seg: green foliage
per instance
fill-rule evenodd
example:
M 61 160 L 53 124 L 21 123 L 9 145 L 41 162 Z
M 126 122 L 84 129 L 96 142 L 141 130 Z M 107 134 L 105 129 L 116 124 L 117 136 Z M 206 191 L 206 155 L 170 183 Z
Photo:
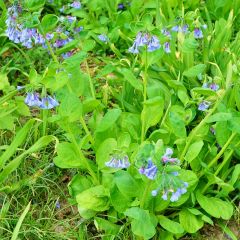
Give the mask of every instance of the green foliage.
M 0 159 L 0 192 L 9 197 L 27 186 L 33 186 L 48 167 L 42 167 L 41 160 L 46 154 L 58 168 L 55 174 L 66 174 L 71 179 L 68 185 L 70 196 L 64 196 L 72 205 L 76 205 L 84 223 L 78 226 L 82 239 L 90 234 L 86 226 L 92 221 L 103 239 L 136 239 L 149 239 L 153 238 L 178 239 L 186 234 L 197 234 L 205 223 L 213 225 L 214 221 L 230 220 L 234 213 L 234 205 L 239 201 L 240 155 L 240 115 L 239 74 L 240 66 L 238 57 L 240 53 L 239 1 L 206 1 L 204 6 L 197 1 L 154 1 L 150 0 L 116 1 L 82 0 L 80 9 L 72 7 L 70 2 L 55 0 L 7 1 L 0 0 L 0 130 L 1 136 Z M 18 9 L 17 28 L 35 28 L 39 39 L 33 34 L 27 41 L 33 45 L 27 47 L 22 42 L 27 35 L 17 40 L 6 31 L 12 4 Z M 13 235 L 13 239 L 26 237 L 27 229 L 19 230 L 24 218 L 30 209 L 29 204 L 17 223 L 0 225 L 0 235 L 5 226 Z M 30 93 L 37 93 L 42 100 L 47 96 L 55 96 L 60 105 L 52 107 L 50 103 L 31 106 L 25 96 Z M 156 36 L 162 48 L 150 52 L 144 41 L 150 42 L 150 36 Z M 130 52 L 129 47 L 139 41 L 139 31 L 144 35 L 137 55 Z M 29 173 L 17 176 L 23 165 L 27 167 L 33 163 L 41 165 Z M 2 203 L 0 218 L 8 213 L 9 203 Z M 203 37 L 196 37 L 196 29 L 200 29 Z M 166 51 L 166 44 L 170 45 L 170 52 Z M 207 105 L 206 109 L 201 109 L 201 103 Z M 37 237 L 44 240 L 48 234 Z M 124 4 L 123 9 L 118 9 L 119 4 Z M 16 86 L 22 86 L 22 90 L 17 90 Z M 189 28 L 184 31 L 185 23 Z

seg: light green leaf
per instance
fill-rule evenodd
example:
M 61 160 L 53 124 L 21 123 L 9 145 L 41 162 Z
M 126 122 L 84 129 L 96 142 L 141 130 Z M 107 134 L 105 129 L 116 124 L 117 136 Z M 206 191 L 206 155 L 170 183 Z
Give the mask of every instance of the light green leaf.
M 109 207 L 109 194 L 107 190 L 101 185 L 87 189 L 76 196 L 76 200 L 79 206 L 86 209 L 96 211 L 104 211 L 108 209 Z
M 140 91 L 143 91 L 142 81 L 138 80 L 134 75 L 131 70 L 127 69 L 128 68 L 123 68 L 120 73 L 124 75 L 124 80 L 128 81 L 134 88 Z
M 204 64 L 199 64 L 195 66 L 194 66 L 187 70 L 183 72 L 183 75 L 187 77 L 196 77 L 200 74 L 204 72 L 206 68 L 206 65 Z
M 96 132 L 103 132 L 107 130 L 113 126 L 120 116 L 122 111 L 119 109 L 110 109 L 112 110 L 108 110 L 108 111 L 103 118 L 97 127 Z
M 190 163 L 193 160 L 198 156 L 204 144 L 202 140 L 195 142 L 192 144 L 190 146 L 186 154 L 185 159 L 186 161 Z
M 189 209 L 184 209 L 180 211 L 179 216 L 179 220 L 182 227 L 189 233 L 194 233 L 196 232 L 203 227 L 204 223 L 202 219 L 199 217 L 195 215 L 189 211 L 187 210 Z
M 158 220 L 161 226 L 166 230 L 172 233 L 176 234 L 180 234 L 184 232 L 184 230 L 182 226 L 177 222 L 173 221 L 162 215 L 160 215 L 159 217 L 158 215 Z
M 132 231 L 135 235 L 140 236 L 147 240 L 147 239 L 151 239 L 155 234 L 156 232 L 155 227 L 153 223 L 150 215 L 148 210 L 144 210 L 137 207 L 133 207 L 126 210 L 124 213 L 127 216 L 133 218 L 133 219 L 131 222 Z
M 212 197 L 209 198 L 203 195 L 199 192 L 197 192 L 196 196 L 197 200 L 200 205 L 207 213 L 216 218 L 221 218 L 225 220 L 226 220 L 230 219 L 233 213 L 233 207 L 231 203 L 224 201 L 218 198 Z

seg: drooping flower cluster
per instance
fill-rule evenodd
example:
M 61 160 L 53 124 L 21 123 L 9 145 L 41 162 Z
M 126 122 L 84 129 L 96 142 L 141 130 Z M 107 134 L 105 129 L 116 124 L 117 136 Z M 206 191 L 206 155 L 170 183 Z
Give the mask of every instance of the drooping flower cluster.
M 126 155 L 122 157 L 120 156 L 112 156 L 110 160 L 109 161 L 105 163 L 105 166 L 112 168 L 116 168 L 121 169 L 128 168 L 130 165 L 129 159 L 127 155 Z
M 157 36 L 153 35 L 152 37 L 149 33 L 145 33 L 139 32 L 136 37 L 133 44 L 128 50 L 130 53 L 134 53 L 135 54 L 139 53 L 139 48 L 145 46 L 146 46 L 148 52 L 152 52 L 160 48 L 161 47 L 160 42 Z
M 24 102 L 30 107 L 37 107 L 43 109 L 51 109 L 59 105 L 59 103 L 56 99 L 55 97 L 52 97 L 48 95 L 46 97 L 40 98 L 40 97 L 39 93 L 35 92 L 30 92 L 32 93 L 27 93 L 26 97 Z
M 139 170 L 139 173 L 144 175 L 148 178 L 152 180 L 153 180 L 157 177 L 156 176 L 158 170 L 157 166 L 153 163 L 151 159 L 148 159 L 146 166 L 142 166 Z
M 43 45 L 45 44 L 45 40 L 41 34 L 34 28 L 28 28 L 24 27 L 24 25 L 18 22 L 18 19 L 19 15 L 22 11 L 21 7 L 19 6 L 14 5 L 10 7 L 9 7 L 7 12 L 7 16 L 6 25 L 7 25 L 6 34 L 9 39 L 15 43 L 19 44 L 19 43 L 23 46 L 29 48 L 29 49 L 33 47 L 33 45 Z
M 168 200 L 168 199 L 171 194 L 170 200 L 171 202 L 175 202 L 178 201 L 181 196 L 182 195 L 186 193 L 187 191 L 188 183 L 186 182 L 182 182 L 181 186 L 180 186 L 174 190 L 173 188 L 168 189 L 164 189 L 162 192 L 162 199 L 164 200 Z M 152 193 L 153 196 L 156 196 L 158 194 L 158 190 L 153 190 Z

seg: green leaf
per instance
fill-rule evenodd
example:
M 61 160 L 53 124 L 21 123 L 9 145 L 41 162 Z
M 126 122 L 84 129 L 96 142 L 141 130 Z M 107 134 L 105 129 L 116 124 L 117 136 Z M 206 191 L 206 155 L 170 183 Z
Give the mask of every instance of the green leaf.
M 105 231 L 106 235 L 110 235 L 115 236 L 119 233 L 121 226 L 115 224 L 105 219 L 97 217 L 95 217 L 94 220 L 95 225 L 97 229 L 97 230 L 104 231 Z
M 16 170 L 21 163 L 23 158 L 29 154 L 39 151 L 40 149 L 45 147 L 49 145 L 51 142 L 55 141 L 55 142 L 57 141 L 56 137 L 52 136 L 43 136 L 33 145 L 27 150 L 22 153 L 22 154 L 18 156 L 6 165 L 0 173 L 0 183 L 6 180 L 9 174 Z
M 122 68 L 120 72 L 122 74 L 123 74 L 125 80 L 129 82 L 134 88 L 140 91 L 143 91 L 143 88 L 142 81 L 138 80 L 134 75 L 131 70 L 130 70 L 126 68 Z
M 109 138 L 100 144 L 100 145 L 97 150 L 96 155 L 96 161 L 98 165 L 98 168 L 101 169 L 105 168 L 105 163 L 110 160 L 110 154 L 116 149 L 117 145 L 117 141 L 113 138 Z
M 107 130 L 114 125 L 116 121 L 117 121 L 121 114 L 121 110 L 119 109 L 110 109 L 112 110 L 108 110 L 108 111 L 102 119 L 98 126 L 97 127 L 96 132 L 103 132 Z
M 182 50 L 183 50 L 184 53 L 189 53 L 190 51 L 190 53 L 194 51 L 199 45 L 198 41 L 195 38 L 191 37 L 190 38 L 186 38 L 184 41 Z
M 189 233 L 194 233 L 196 232 L 203 227 L 204 223 L 202 219 L 201 218 L 196 216 L 187 209 L 184 209 L 179 212 L 179 220 L 182 227 Z
M 80 100 L 76 95 L 68 93 L 63 99 L 59 107 L 59 115 L 63 117 L 68 119 L 69 122 L 73 122 L 77 120 L 79 120 L 82 115 L 82 104 Z
M 209 123 L 213 122 L 226 121 L 230 120 L 232 117 L 232 113 L 227 113 L 222 112 L 214 114 L 208 118 L 206 122 Z
M 85 176 L 78 174 L 76 174 L 72 179 L 68 186 L 69 192 L 72 197 L 75 198 L 77 195 L 85 190 L 90 188 L 92 184 L 91 180 Z
M 46 34 L 54 29 L 57 25 L 58 21 L 58 17 L 56 15 L 52 14 L 48 14 L 44 16 L 41 21 L 41 30 L 42 30 L 44 34 Z
M 33 125 L 33 124 L 35 121 L 35 119 L 31 119 L 17 132 L 15 137 L 11 144 L 8 147 L 5 152 L 1 155 L 0 160 L 0 169 L 4 166 L 5 162 L 16 152 L 18 147 L 22 144 L 23 144 L 26 139 L 27 135 L 28 135 L 30 130 Z
M 204 196 L 199 192 L 197 192 L 196 196 L 197 200 L 200 205 L 207 213 L 216 218 L 221 218 L 225 220 L 226 220 L 230 219 L 233 213 L 233 207 L 231 203 L 224 201 L 218 198 L 213 197 L 207 198 L 209 197 Z
M 230 178 L 229 185 L 230 183 L 233 187 L 236 182 L 237 182 L 240 177 L 240 164 L 238 164 L 234 166 L 234 168 L 231 179 Z
M 119 190 L 116 185 L 111 189 L 110 193 L 110 197 L 111 203 L 115 210 L 121 213 L 122 213 L 129 207 L 132 200 L 133 199 L 128 196 L 123 195 Z
M 87 189 L 76 196 L 76 200 L 78 204 L 81 208 L 83 208 L 95 211 L 104 211 L 108 209 L 109 207 L 109 194 L 107 190 L 101 185 Z
M 133 218 L 131 225 L 132 231 L 135 235 L 143 237 L 145 239 L 150 239 L 154 236 L 156 232 L 155 227 L 153 223 L 148 210 L 144 210 L 137 207 L 133 207 L 126 210 L 124 213 L 127 216 Z
M 139 185 L 135 180 L 128 172 L 122 170 L 117 172 L 114 175 L 114 180 L 116 185 L 121 193 L 127 197 L 135 197 L 139 196 L 140 192 L 141 192 L 139 186 Z
M 190 163 L 193 160 L 198 156 L 204 144 L 202 140 L 195 142 L 192 144 L 190 146 L 186 154 L 185 159 L 186 161 Z
M 204 64 L 199 64 L 195 66 L 194 66 L 187 70 L 183 72 L 183 75 L 187 77 L 197 77 L 199 74 L 204 72 L 206 68 L 206 65 Z
M 31 11 L 35 11 L 43 7 L 45 3 L 45 0 L 27 0 L 26 2 L 25 0 L 26 7 Z
M 182 138 L 186 138 L 186 131 L 185 124 L 183 120 L 180 116 L 180 115 L 174 112 L 170 112 L 169 114 L 169 118 L 172 129 L 171 129 L 174 135 L 175 134 L 177 137 Z
M 17 224 L 14 229 L 11 239 L 12 240 L 16 240 L 18 239 L 18 235 L 20 230 L 20 228 L 24 219 L 29 211 L 30 209 L 31 203 L 30 201 L 19 218 Z
M 78 168 L 83 167 L 83 164 L 76 150 L 74 145 L 72 143 L 64 142 L 63 142 L 58 144 L 56 149 L 57 151 L 57 157 L 54 158 L 54 162 L 58 167 L 63 168 Z
M 173 221 L 162 215 L 160 215 L 159 217 L 158 215 L 158 220 L 161 226 L 166 230 L 172 233 L 176 234 L 180 234 L 184 232 L 184 230 L 182 226 L 177 222 Z
M 163 98 L 159 97 L 154 97 L 154 98 L 147 100 L 144 104 L 144 106 L 141 115 L 142 122 L 144 123 L 144 128 L 145 132 L 151 127 L 156 125 L 160 120 L 163 114 L 164 106 L 164 102 Z

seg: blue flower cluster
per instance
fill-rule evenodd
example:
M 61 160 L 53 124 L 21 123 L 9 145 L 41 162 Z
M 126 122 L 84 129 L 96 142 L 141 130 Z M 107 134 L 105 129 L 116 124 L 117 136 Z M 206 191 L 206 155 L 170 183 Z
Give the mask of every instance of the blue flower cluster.
M 162 199 L 164 200 L 168 200 L 170 193 L 171 195 L 170 200 L 171 202 L 175 202 L 178 201 L 181 196 L 182 195 L 186 193 L 187 191 L 188 183 L 183 181 L 182 186 L 178 187 L 175 191 L 174 189 L 163 190 L 162 195 Z M 158 190 L 153 190 L 152 193 L 153 196 L 156 196 L 158 194 Z
M 7 27 L 6 32 L 7 37 L 12 41 L 15 43 L 19 43 L 23 46 L 27 47 L 28 48 L 32 48 L 34 44 L 37 45 L 41 45 L 45 46 L 45 40 L 41 34 L 34 28 L 25 28 L 23 24 L 19 23 L 18 24 L 18 19 L 19 15 L 22 11 L 21 7 L 20 6 L 13 5 L 13 6 L 8 8 L 8 10 L 6 22 Z
M 109 37 L 108 39 L 107 35 L 103 34 L 99 34 L 101 35 L 98 35 L 98 39 L 101 41 L 105 43 L 109 42 Z
M 55 97 L 52 97 L 48 95 L 45 98 L 44 96 L 41 100 L 39 93 L 35 92 L 31 93 L 27 93 L 24 103 L 31 107 L 38 107 L 42 109 L 51 109 L 59 105 L 59 103 L 56 99 Z
M 118 156 L 112 156 L 110 160 L 111 161 L 106 162 L 105 165 L 106 166 L 112 168 L 116 168 L 121 169 L 128 168 L 130 165 L 129 159 L 127 155 L 126 155 L 122 157 Z
M 60 22 L 60 26 L 56 28 L 55 33 L 47 33 L 45 38 L 40 34 L 36 28 L 27 28 L 22 24 L 18 22 L 18 18 L 21 18 L 22 10 L 20 6 L 12 5 L 8 10 L 7 18 L 6 23 L 7 27 L 6 32 L 7 37 L 12 41 L 28 48 L 29 49 L 37 45 L 41 45 L 45 49 L 47 48 L 46 41 L 49 41 L 52 48 L 60 48 L 73 41 L 74 37 L 73 35 L 78 33 L 83 30 L 83 26 L 78 26 L 74 27 L 70 32 L 66 30 L 69 24 L 76 22 L 76 17 L 68 16 L 62 16 L 59 18 Z M 81 4 L 79 1 L 75 1 L 68 6 L 78 9 L 81 8 Z M 73 53 L 72 51 L 62 54 L 62 57 L 65 58 L 71 57 Z
M 139 170 L 139 173 L 144 175 L 148 178 L 152 180 L 153 180 L 157 177 L 156 176 L 158 169 L 156 165 L 152 162 L 151 157 L 150 160 L 149 158 L 146 166 L 142 166 Z
M 139 32 L 136 37 L 133 44 L 128 50 L 130 52 L 135 54 L 139 53 L 139 47 L 147 46 L 146 47 L 148 52 L 152 52 L 160 48 L 161 46 L 159 40 L 156 35 L 151 36 L 149 33 L 145 33 Z

